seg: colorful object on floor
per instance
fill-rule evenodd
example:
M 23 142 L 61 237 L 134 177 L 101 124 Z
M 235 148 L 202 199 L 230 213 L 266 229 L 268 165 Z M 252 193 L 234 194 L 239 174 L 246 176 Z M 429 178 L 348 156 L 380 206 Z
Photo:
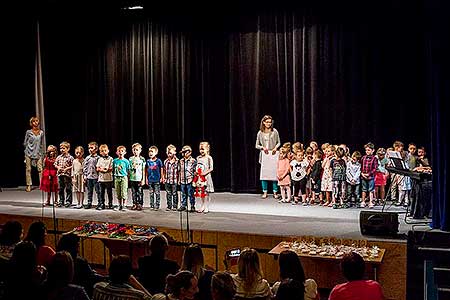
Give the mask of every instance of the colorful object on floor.
M 105 223 L 87 222 L 84 224 L 74 228 L 72 232 L 76 234 L 88 236 L 88 237 L 97 234 L 105 235 L 109 238 L 126 239 L 149 239 L 154 235 L 158 234 L 158 230 L 154 227 L 137 225 L 130 225 L 111 223 Z

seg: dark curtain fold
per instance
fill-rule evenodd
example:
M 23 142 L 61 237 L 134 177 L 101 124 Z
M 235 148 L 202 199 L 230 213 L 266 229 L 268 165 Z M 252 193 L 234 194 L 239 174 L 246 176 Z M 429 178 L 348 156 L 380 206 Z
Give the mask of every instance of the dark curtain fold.
M 388 147 L 395 139 L 429 145 L 428 109 L 419 109 L 411 103 L 424 103 L 425 88 L 422 75 L 425 68 L 422 44 L 423 31 L 416 21 L 421 15 L 415 3 L 407 7 L 385 9 L 389 1 L 373 10 L 349 11 L 345 6 L 336 11 L 311 7 L 288 11 L 250 13 L 246 12 L 205 17 L 199 14 L 188 17 L 154 17 L 130 12 L 111 15 L 100 15 L 80 21 L 72 16 L 61 18 L 45 15 L 41 21 L 44 80 L 48 132 L 48 143 L 58 143 L 63 140 L 85 145 L 91 140 L 110 145 L 114 154 L 116 145 L 123 144 L 129 148 L 132 143 L 139 142 L 146 148 L 154 144 L 158 146 L 161 159 L 165 157 L 165 147 L 171 142 L 179 148 L 184 144 L 190 144 L 196 154 L 199 141 L 209 140 L 215 163 L 214 180 L 218 190 L 237 192 L 254 192 L 259 190 L 259 167 L 254 146 L 260 119 L 265 114 L 272 114 L 283 143 L 287 141 L 346 143 L 354 150 L 361 150 L 364 143 L 372 140 L 378 146 Z
M 431 154 L 433 158 L 432 167 L 433 165 L 433 215 L 432 228 L 450 231 L 450 213 L 449 188 L 448 184 L 449 180 L 448 173 L 449 168 L 448 145 L 450 134 L 449 128 L 450 124 L 448 117 L 450 113 L 448 102 L 450 98 L 450 89 L 449 84 L 450 80 L 449 71 L 450 66 L 448 56 L 450 49 L 450 42 L 449 38 L 450 30 L 450 23 L 446 14 L 444 13 L 449 6 L 445 1 L 433 0 L 427 2 L 425 7 L 426 11 L 427 27 L 426 41 L 427 57 L 427 80 L 428 96 L 431 106 L 432 136 L 432 149 Z

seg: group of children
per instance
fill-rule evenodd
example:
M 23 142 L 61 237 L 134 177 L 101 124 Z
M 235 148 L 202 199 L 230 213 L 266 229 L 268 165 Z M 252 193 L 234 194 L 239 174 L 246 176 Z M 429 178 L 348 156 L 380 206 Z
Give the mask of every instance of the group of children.
M 422 146 L 416 155 L 417 148 L 415 144 L 409 144 L 407 152 L 403 150 L 404 144 L 399 141 L 394 142 L 392 149 L 378 148 L 376 152 L 373 143 L 364 144 L 365 156 L 358 151 L 354 151 L 351 155 L 348 147 L 344 144 L 339 145 L 323 144 L 320 150 L 317 143 L 313 140 L 305 150 L 300 141 L 293 144 L 285 143 L 280 149 L 277 171 L 278 184 L 281 190 L 281 199 L 277 202 L 295 204 L 312 205 L 317 203 L 321 205 L 336 208 L 347 208 L 354 206 L 373 208 L 377 204 L 383 204 L 386 197 L 385 186 L 390 179 L 390 199 L 397 205 L 408 205 L 411 188 L 411 179 L 407 176 L 396 174 L 390 174 L 386 168 L 389 163 L 387 151 L 395 151 L 400 153 L 406 167 L 412 170 L 429 167 L 428 161 L 425 157 L 425 150 Z
M 144 205 L 144 196 L 143 187 L 147 184 L 150 194 L 150 209 L 155 210 L 160 210 L 160 196 L 161 184 L 165 185 L 167 205 L 166 211 L 174 210 L 195 212 L 195 197 L 201 198 L 201 208 L 196 212 L 209 213 L 210 193 L 214 193 L 214 188 L 211 173 L 213 169 L 213 160 L 210 154 L 210 146 L 208 142 L 201 142 L 199 146 L 200 155 L 196 159 L 192 157 L 192 148 L 187 145 L 183 146 L 181 153 L 182 157 L 178 159 L 175 145 L 168 145 L 166 149 L 167 157 L 163 163 L 157 156 L 159 149 L 155 146 L 151 146 L 148 151 L 148 160 L 141 156 L 142 145 L 138 143 L 132 144 L 132 156 L 125 158 L 126 152 L 126 146 L 118 146 L 116 152 L 117 157 L 113 159 L 109 154 L 109 147 L 105 144 L 99 145 L 95 142 L 89 142 L 88 147 L 89 155 L 84 158 L 84 149 L 81 145 L 75 148 L 75 159 L 70 153 L 70 144 L 63 141 L 60 145 L 60 152 L 58 156 L 58 149 L 53 145 L 48 146 L 46 154 L 40 187 L 41 190 L 47 193 L 45 206 L 51 205 L 51 196 L 53 192 L 56 203 L 56 193 L 59 193 L 59 201 L 55 204 L 59 207 L 72 207 L 72 193 L 76 193 L 77 201 L 76 208 L 92 209 L 94 189 L 97 195 L 98 203 L 96 209 L 101 210 L 105 209 L 126 210 L 128 195 L 128 186 L 131 186 L 132 203 L 131 210 L 142 210 Z M 118 206 L 113 206 L 113 184 L 117 195 Z M 180 186 L 181 194 L 181 204 L 179 208 L 177 186 Z M 87 204 L 83 206 L 85 189 L 87 189 Z M 108 204 L 105 203 L 105 191 L 108 198 Z M 186 202 L 189 197 L 190 209 Z

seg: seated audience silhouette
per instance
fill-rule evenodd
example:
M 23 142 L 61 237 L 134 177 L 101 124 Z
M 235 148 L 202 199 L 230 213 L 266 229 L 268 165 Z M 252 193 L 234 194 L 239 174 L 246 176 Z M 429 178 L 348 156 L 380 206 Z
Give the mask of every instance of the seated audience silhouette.
M 214 272 L 205 268 L 204 262 L 204 258 L 202 250 L 200 246 L 196 244 L 192 244 L 187 247 L 184 251 L 182 265 L 181 270 L 185 270 L 190 271 L 198 278 L 198 284 L 199 292 L 195 296 L 195 300 L 212 300 L 211 291 L 211 279 L 214 273 Z
M 164 293 L 166 284 L 166 277 L 170 274 L 174 274 L 179 270 L 179 266 L 176 262 L 165 258 L 168 247 L 168 242 L 166 237 L 160 234 L 158 234 L 149 241 L 150 255 L 139 258 L 138 263 L 138 279 L 151 294 Z
M 293 279 L 283 279 L 279 285 L 275 299 L 278 300 L 301 300 L 305 299 L 304 289 L 304 285 L 303 283 Z
M 84 288 L 78 285 L 72 284 L 74 272 L 74 264 L 71 255 L 66 251 L 60 251 L 53 256 L 48 266 L 48 276 L 44 290 L 45 299 L 50 300 L 89 300 L 89 298 L 84 289 Z
M 107 277 L 99 274 L 92 269 L 87 260 L 79 255 L 80 238 L 76 234 L 72 233 L 67 233 L 69 234 L 62 235 L 58 243 L 57 251 L 65 251 L 69 252 L 73 260 L 74 267 L 73 284 L 79 285 L 83 287 L 88 295 L 92 297 L 93 288 L 94 284 L 98 282 L 107 280 Z
M 238 260 L 238 273 L 231 275 L 236 286 L 236 294 L 235 299 L 270 299 L 272 295 L 268 282 L 263 277 L 260 267 L 259 257 L 256 250 L 247 248 L 242 251 Z
M 384 297 L 381 286 L 378 282 L 371 280 L 364 280 L 365 263 L 361 255 L 355 252 L 351 252 L 344 255 L 344 256 L 341 262 L 341 269 L 344 277 L 349 281 L 345 283 L 336 285 L 332 290 L 329 297 L 329 300 L 382 300 Z
M 225 272 L 217 272 L 212 276 L 211 285 L 211 294 L 213 300 L 233 300 L 235 296 L 236 292 L 236 288 L 233 280 L 230 274 Z
M 45 225 L 42 221 L 38 221 L 31 224 L 26 237 L 25 240 L 33 242 L 37 250 L 37 256 L 36 261 L 38 265 L 42 265 L 47 267 L 51 259 L 56 252 L 53 248 L 45 244 L 45 238 L 47 234 L 47 230 Z
M 2 299 L 10 300 L 23 299 L 33 299 L 40 293 L 42 285 L 46 278 L 46 267 L 38 266 L 36 262 L 36 248 L 33 242 L 25 241 L 16 245 L 11 258 L 7 267 L 7 273 L 8 275 L 5 281 L 4 293 Z
M 198 281 L 196 277 L 192 272 L 188 271 L 181 271 L 173 275 L 168 275 L 167 278 L 166 292 L 168 295 L 167 299 L 174 300 L 193 300 L 195 296 L 198 292 Z
M 302 291 L 303 289 L 304 299 L 309 300 L 319 299 L 316 282 L 312 279 L 305 279 L 305 275 L 304 270 L 299 257 L 296 253 L 290 250 L 285 250 L 280 253 L 279 258 L 279 262 L 280 280 L 273 285 L 272 289 L 272 293 L 276 295 L 281 282 L 285 280 L 290 279 L 294 280 L 303 284 Z M 294 284 L 289 285 L 293 286 Z
M 119 300 L 127 300 L 131 299 L 138 300 L 151 300 L 151 295 L 136 279 L 132 274 L 132 266 L 130 258 L 125 255 L 120 255 L 112 259 L 109 269 L 109 274 L 110 282 L 100 282 L 95 284 L 93 294 L 93 300 L 106 300 L 110 299 Z

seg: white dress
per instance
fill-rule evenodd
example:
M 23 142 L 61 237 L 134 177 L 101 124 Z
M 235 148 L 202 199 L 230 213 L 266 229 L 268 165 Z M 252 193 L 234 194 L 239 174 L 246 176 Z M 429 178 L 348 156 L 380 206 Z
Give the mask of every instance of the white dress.
M 211 156 L 210 155 L 207 155 L 203 156 L 198 156 L 197 159 L 197 167 L 195 168 L 202 167 L 203 172 L 207 172 L 211 170 L 212 172 L 213 168 L 213 160 Z M 206 185 L 206 190 L 209 194 L 214 192 L 214 187 L 212 179 L 211 172 L 206 175 L 207 187 Z

